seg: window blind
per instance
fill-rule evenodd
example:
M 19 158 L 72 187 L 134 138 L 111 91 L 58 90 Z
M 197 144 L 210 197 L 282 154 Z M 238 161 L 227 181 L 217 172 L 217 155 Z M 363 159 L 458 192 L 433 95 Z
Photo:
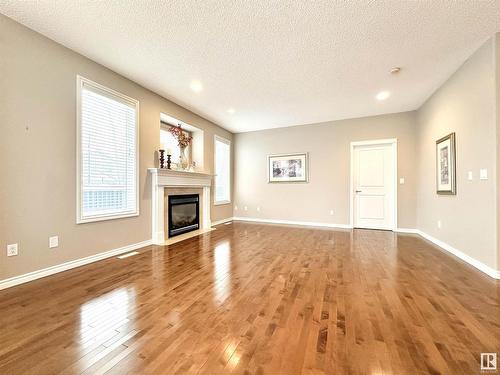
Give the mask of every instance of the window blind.
M 80 173 L 80 221 L 87 221 L 133 215 L 138 213 L 137 202 L 137 103 L 91 82 L 83 81 L 80 86 Z
M 216 137 L 215 142 L 215 203 L 230 203 L 230 141 Z

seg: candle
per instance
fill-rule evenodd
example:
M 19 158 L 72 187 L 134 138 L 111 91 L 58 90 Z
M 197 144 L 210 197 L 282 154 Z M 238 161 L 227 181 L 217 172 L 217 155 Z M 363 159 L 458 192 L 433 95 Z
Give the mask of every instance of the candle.
M 160 146 L 160 150 L 165 150 L 165 143 L 161 143 Z
M 167 148 L 166 150 L 166 154 L 168 155 L 172 155 L 172 149 L 171 148 Z

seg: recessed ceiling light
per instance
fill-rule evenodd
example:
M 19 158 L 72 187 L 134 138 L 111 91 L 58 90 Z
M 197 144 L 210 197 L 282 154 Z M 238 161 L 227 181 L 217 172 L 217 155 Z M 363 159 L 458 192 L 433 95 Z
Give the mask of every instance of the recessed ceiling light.
M 390 95 L 391 95 L 389 91 L 381 91 L 376 95 L 376 99 L 380 101 L 386 100 Z
M 192 90 L 193 91 L 197 93 L 201 92 L 203 90 L 203 86 L 200 81 L 194 80 L 196 81 L 192 81 L 190 87 Z
M 227 109 L 227 112 L 230 114 L 234 114 L 235 113 L 235 109 L 234 108 L 231 108 Z

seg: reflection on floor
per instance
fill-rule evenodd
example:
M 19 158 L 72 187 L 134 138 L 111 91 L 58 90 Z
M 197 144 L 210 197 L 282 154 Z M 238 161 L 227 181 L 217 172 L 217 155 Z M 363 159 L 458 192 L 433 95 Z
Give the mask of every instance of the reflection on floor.
M 500 352 L 500 284 L 415 236 L 363 230 L 347 231 L 240 223 L 218 226 L 217 230 L 170 245 L 144 248 L 138 255 L 123 259 L 112 258 L 0 292 L 0 374 L 99 373 L 123 374 L 127 373 L 294 374 L 304 373 L 351 374 L 479 373 L 480 352 Z

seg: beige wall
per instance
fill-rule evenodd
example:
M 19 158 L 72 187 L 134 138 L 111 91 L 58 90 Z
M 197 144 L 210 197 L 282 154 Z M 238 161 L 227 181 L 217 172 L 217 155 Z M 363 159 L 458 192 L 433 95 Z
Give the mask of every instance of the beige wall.
M 349 224 L 350 142 L 378 139 L 398 138 L 398 177 L 405 177 L 405 185 L 398 185 L 398 227 L 414 228 L 416 223 L 415 208 L 415 112 L 402 113 L 363 118 L 237 134 L 235 136 L 235 204 L 239 208 L 233 212 L 235 216 L 245 217 L 341 224 Z M 288 153 L 293 152 L 309 152 L 309 183 L 271 184 L 267 183 L 267 156 L 271 154 Z M 248 210 L 244 211 L 243 206 L 247 206 Z M 330 216 L 330 209 L 335 213 Z
M 418 168 L 417 207 L 417 227 L 424 232 L 448 244 L 491 267 L 496 269 L 496 193 L 495 189 L 496 175 L 496 112 L 494 58 L 494 40 L 489 40 L 454 74 L 434 94 L 418 111 L 417 142 Z M 452 132 L 456 132 L 457 168 L 457 195 L 452 196 L 437 195 L 435 191 L 435 141 Z M 487 168 L 489 176 L 489 180 L 479 180 L 479 170 L 483 168 Z M 474 181 L 468 181 L 467 176 L 468 171 L 473 171 Z M 440 219 L 443 227 L 438 230 L 437 223 Z
M 212 123 L 99 65 L 0 15 L 0 280 L 145 240 L 151 239 L 151 210 L 150 183 L 146 169 L 156 165 L 155 151 L 159 143 L 159 115 L 163 112 L 204 130 L 204 164 L 206 172 L 213 173 L 213 134 L 233 140 L 233 203 L 239 207 L 233 216 L 341 224 L 349 224 L 350 142 L 386 138 L 398 138 L 398 177 L 404 177 L 406 183 L 398 186 L 398 227 L 419 229 L 494 268 L 500 268 L 500 226 L 499 213 L 500 193 L 494 185 L 500 186 L 500 176 L 497 172 L 500 158 L 497 148 L 500 143 L 500 43 L 498 35 L 483 45 L 417 112 L 403 113 L 260 131 L 233 135 Z M 140 217 L 76 225 L 75 124 L 77 73 L 139 100 L 140 106 Z M 309 151 L 310 163 L 310 181 L 306 184 L 267 184 L 267 154 Z M 438 196 L 435 192 L 435 140 L 453 131 L 457 134 L 457 196 Z M 220 220 L 233 215 L 232 205 L 212 206 L 212 221 Z M 5 252 L 6 244 L 19 242 L 20 256 L 7 258 Z M 48 236 L 60 235 L 60 247 L 48 250 Z M 478 180 L 479 168 L 488 168 L 489 180 Z M 467 181 L 467 171 L 474 171 L 474 181 Z M 442 229 L 437 229 L 437 220 L 442 220 Z
M 204 130 L 204 164 L 206 172 L 213 172 L 213 134 L 232 139 L 232 135 L 227 131 L 90 60 L 0 15 L 0 210 L 0 280 L 50 266 L 151 239 L 151 208 L 150 183 L 146 168 L 155 166 L 155 151 L 159 144 L 159 120 L 161 111 Z M 81 75 L 136 99 L 140 100 L 140 217 L 76 225 L 76 178 L 75 174 L 76 104 L 76 74 Z M 232 216 L 232 205 L 212 206 L 212 221 Z M 7 258 L 5 248 L 9 243 L 19 243 L 19 256 Z M 48 249 L 48 236 L 59 235 L 60 246 L 55 249 Z
M 497 172 L 500 162 L 500 155 L 497 151 L 500 144 L 500 39 L 498 34 L 487 42 L 472 56 L 430 97 L 418 111 L 412 112 L 261 131 L 235 135 L 235 186 L 236 190 L 234 215 L 239 217 L 341 224 L 349 224 L 349 142 L 385 138 L 398 138 L 398 177 L 405 177 L 406 185 L 398 185 L 398 227 L 418 229 L 495 269 L 500 269 L 500 240 L 496 237 L 500 230 L 500 191 L 495 187 L 500 185 L 500 176 Z M 268 154 L 299 152 L 310 153 L 310 182 L 305 184 L 268 184 L 266 158 Z M 457 196 L 436 195 L 435 141 L 452 132 L 456 132 L 457 152 Z M 479 169 L 488 169 L 489 180 L 479 180 Z M 473 172 L 473 182 L 467 179 L 468 170 Z M 438 230 L 437 221 L 441 221 L 442 227 Z M 328 213 L 334 211 L 333 217 Z

